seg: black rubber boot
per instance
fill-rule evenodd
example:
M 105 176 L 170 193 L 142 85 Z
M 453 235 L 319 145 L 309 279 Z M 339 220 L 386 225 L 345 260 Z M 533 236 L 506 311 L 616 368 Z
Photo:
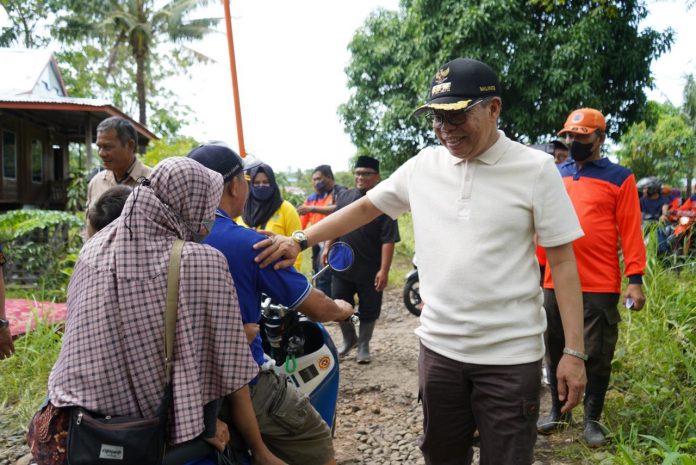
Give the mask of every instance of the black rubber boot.
M 343 337 L 343 341 L 342 345 L 338 349 L 338 353 L 340 357 L 344 357 L 358 344 L 358 339 L 353 322 L 343 322 L 339 322 L 339 326 Z
M 558 399 L 556 371 L 549 368 L 548 372 L 549 380 L 549 384 L 552 406 L 550 413 L 546 417 L 538 419 L 537 426 L 537 430 L 539 434 L 548 435 L 558 431 L 562 431 L 570 426 L 572 420 L 572 416 L 571 412 L 561 413 L 562 402 Z
M 588 380 L 588 386 L 585 394 L 584 403 L 584 424 L 583 439 L 588 446 L 594 448 L 604 446 L 606 442 L 603 426 L 599 422 L 603 408 L 607 389 L 608 389 L 609 377 L 596 377 Z
M 376 324 L 376 319 L 375 321 L 365 322 L 360 321 L 358 344 L 357 355 L 356 359 L 359 364 L 367 364 L 371 362 L 371 358 L 369 350 L 369 343 L 372 337 L 373 331 Z

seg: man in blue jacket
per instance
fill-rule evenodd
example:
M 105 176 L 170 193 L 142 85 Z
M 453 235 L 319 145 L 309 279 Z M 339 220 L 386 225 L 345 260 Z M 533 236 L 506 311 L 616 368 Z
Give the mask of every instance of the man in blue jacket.
M 263 440 L 274 454 L 291 465 L 313 465 L 336 464 L 334 454 L 330 429 L 305 396 L 283 377 L 279 376 L 272 368 L 263 351 L 258 324 L 261 317 L 261 294 L 265 294 L 286 307 L 295 308 L 312 319 L 322 321 L 344 321 L 354 313 L 348 302 L 328 298 L 323 292 L 313 288 L 305 277 L 294 269 L 274 270 L 270 267 L 261 269 L 254 259 L 259 252 L 252 248 L 253 244 L 266 237 L 253 230 L 236 224 L 233 219 L 241 214 L 248 194 L 248 184 L 244 175 L 245 166 L 241 157 L 224 144 L 212 143 L 194 148 L 188 156 L 223 176 L 225 185 L 213 228 L 203 243 L 218 249 L 226 257 L 234 283 L 252 353 L 261 370 L 257 378 L 250 383 L 252 401 Z

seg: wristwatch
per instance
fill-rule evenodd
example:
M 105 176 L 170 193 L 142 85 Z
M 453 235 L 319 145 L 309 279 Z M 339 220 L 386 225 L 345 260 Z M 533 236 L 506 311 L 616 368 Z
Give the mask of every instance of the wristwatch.
M 307 236 L 304 231 L 300 230 L 297 230 L 292 233 L 291 237 L 300 247 L 301 251 L 305 251 L 308 247 L 308 243 Z
M 588 359 L 588 355 L 582 352 L 576 351 L 567 347 L 563 349 L 563 353 L 566 354 L 582 359 L 583 361 L 587 361 Z
M 9 321 L 5 319 L 0 319 L 0 329 L 8 328 L 9 326 Z

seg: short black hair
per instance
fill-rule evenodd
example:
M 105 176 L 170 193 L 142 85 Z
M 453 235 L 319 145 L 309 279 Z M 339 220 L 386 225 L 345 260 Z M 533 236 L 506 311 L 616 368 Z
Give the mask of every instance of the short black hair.
M 88 209 L 87 218 L 90 224 L 95 231 L 99 231 L 115 220 L 120 216 L 126 201 L 132 191 L 131 187 L 123 185 L 117 185 L 105 191 L 93 205 Z
M 334 175 L 330 166 L 328 165 L 319 165 L 314 169 L 313 173 L 318 172 L 319 172 L 325 176 L 328 177 L 333 180 L 334 179 Z
M 138 145 L 138 138 L 137 133 L 133 125 L 126 119 L 117 116 L 113 116 L 102 121 L 97 127 L 97 133 L 104 132 L 113 129 L 115 130 L 118 138 L 124 146 L 128 144 L 129 140 L 133 140 L 136 148 Z

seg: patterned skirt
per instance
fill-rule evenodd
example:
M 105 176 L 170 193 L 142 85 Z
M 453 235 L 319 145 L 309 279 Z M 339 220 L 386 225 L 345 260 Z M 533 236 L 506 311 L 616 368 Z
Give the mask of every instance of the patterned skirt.
M 37 412 L 32 419 L 30 423 L 27 435 L 27 439 L 33 458 L 33 463 L 40 465 L 67 465 L 67 445 L 68 431 L 70 419 L 70 408 L 58 408 L 49 402 L 46 406 Z

